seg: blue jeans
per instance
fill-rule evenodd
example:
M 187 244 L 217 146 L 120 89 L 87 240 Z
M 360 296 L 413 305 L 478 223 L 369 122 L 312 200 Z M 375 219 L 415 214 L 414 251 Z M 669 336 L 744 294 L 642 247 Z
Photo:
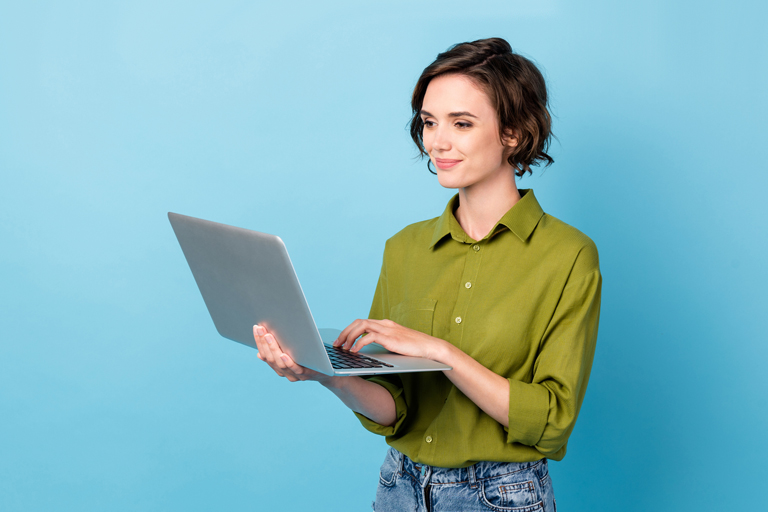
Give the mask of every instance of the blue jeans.
M 553 490 L 548 471 L 547 459 L 524 463 L 480 462 L 466 468 L 442 468 L 417 464 L 397 450 L 390 448 L 380 471 L 380 479 L 374 506 L 374 511 L 415 511 L 420 512 L 475 511 L 556 512 Z

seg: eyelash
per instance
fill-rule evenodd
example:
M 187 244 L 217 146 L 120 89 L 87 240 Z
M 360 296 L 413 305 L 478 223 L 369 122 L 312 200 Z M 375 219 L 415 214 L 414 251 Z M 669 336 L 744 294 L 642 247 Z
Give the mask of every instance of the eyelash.
M 455 123 L 456 126 L 462 129 L 471 128 L 472 124 L 471 123 L 463 122 L 460 121 Z M 435 123 L 433 121 L 425 120 L 424 119 L 423 124 L 425 128 L 434 126 Z

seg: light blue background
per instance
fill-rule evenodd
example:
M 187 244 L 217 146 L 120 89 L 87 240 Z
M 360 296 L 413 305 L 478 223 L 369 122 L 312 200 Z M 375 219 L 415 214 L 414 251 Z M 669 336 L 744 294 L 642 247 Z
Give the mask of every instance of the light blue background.
M 0 510 L 367 510 L 374 494 L 385 441 L 365 431 L 335 398 L 315 384 L 292 385 L 271 375 L 252 350 L 217 336 L 165 216 L 169 210 L 282 235 L 289 248 L 318 323 L 339 328 L 368 312 L 385 239 L 408 223 L 439 215 L 452 192 L 441 188 L 419 160 L 406 132 L 411 90 L 421 70 L 452 43 L 499 35 L 537 62 L 548 77 L 555 120 L 554 166 L 519 183 L 534 189 L 545 210 L 586 232 L 598 244 L 604 278 L 603 305 L 597 355 L 586 400 L 565 460 L 551 465 L 559 508 L 568 511 L 757 510 L 764 502 L 768 387 L 766 336 L 766 166 L 768 63 L 765 2 L 462 1 L 365 3 L 348 1 L 288 2 L 9 2 L 0 9 Z

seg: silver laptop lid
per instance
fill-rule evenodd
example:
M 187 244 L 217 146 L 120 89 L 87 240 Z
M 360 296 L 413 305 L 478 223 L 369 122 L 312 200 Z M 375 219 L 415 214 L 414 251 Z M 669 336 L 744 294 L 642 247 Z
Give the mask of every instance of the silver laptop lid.
M 169 212 L 169 219 L 216 328 L 221 336 L 255 348 L 252 326 L 260 323 L 279 340 L 283 351 L 290 355 L 298 364 L 329 375 L 334 372 L 283 241 L 276 236 Z

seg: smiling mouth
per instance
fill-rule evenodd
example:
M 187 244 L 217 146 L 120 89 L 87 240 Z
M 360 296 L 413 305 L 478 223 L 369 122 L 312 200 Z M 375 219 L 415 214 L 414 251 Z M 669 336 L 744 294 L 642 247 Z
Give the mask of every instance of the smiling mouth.
M 435 164 L 438 168 L 443 169 L 449 169 L 461 162 L 461 160 L 449 159 L 445 159 L 435 158 Z

